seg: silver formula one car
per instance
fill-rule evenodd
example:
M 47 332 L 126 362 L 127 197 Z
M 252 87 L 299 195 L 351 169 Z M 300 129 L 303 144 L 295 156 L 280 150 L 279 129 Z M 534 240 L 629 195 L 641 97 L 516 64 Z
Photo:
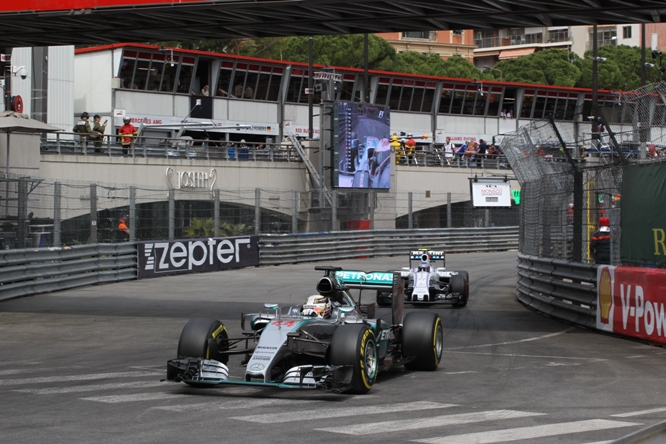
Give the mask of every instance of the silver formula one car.
M 309 297 L 304 305 L 280 307 L 276 304 L 266 304 L 264 312 L 242 316 L 242 337 L 230 338 L 225 327 L 219 320 L 207 318 L 194 318 L 185 325 L 178 344 L 177 358 L 167 362 L 167 380 L 205 387 L 229 384 L 329 390 L 337 392 L 366 393 L 372 388 L 379 371 L 401 366 L 411 370 L 435 371 L 440 363 L 443 344 L 443 331 L 440 316 L 430 312 L 409 312 L 402 321 L 402 300 L 397 297 L 394 305 L 392 325 L 381 319 L 372 319 L 375 303 L 364 306 L 357 304 L 346 286 L 335 275 L 342 269 L 335 267 L 314 267 L 325 273 L 317 285 L 318 294 Z M 242 375 L 234 377 L 228 365 L 230 355 L 244 355 Z M 394 281 L 398 287 L 402 284 L 397 272 Z M 364 285 L 351 285 L 357 288 L 363 291 Z
M 404 267 L 399 271 L 404 284 L 403 298 L 405 303 L 416 305 L 447 304 L 457 308 L 466 307 L 469 296 L 469 274 L 465 271 L 450 271 L 445 268 L 445 255 L 443 251 L 436 251 L 425 249 L 410 251 L 410 267 Z M 382 306 L 392 306 L 393 295 L 397 294 L 390 283 L 392 272 L 376 272 L 342 271 L 337 274 L 347 285 L 364 283 L 366 288 L 370 286 L 377 290 L 377 305 Z M 436 267 L 432 265 L 437 261 L 442 261 L 442 267 Z M 418 261 L 418 265 L 414 266 L 414 261 Z

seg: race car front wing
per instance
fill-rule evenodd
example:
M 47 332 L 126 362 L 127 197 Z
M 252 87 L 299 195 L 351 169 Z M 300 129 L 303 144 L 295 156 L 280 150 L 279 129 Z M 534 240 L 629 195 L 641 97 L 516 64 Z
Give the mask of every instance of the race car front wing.
M 229 368 L 224 364 L 216 360 L 197 358 L 170 359 L 167 363 L 167 381 L 182 382 L 198 385 L 221 385 L 225 384 L 263 386 L 286 388 L 315 389 L 321 389 L 336 392 L 342 392 L 352 387 L 353 365 L 329 365 L 321 366 L 305 365 L 294 367 L 288 370 L 281 382 L 268 382 L 248 379 L 244 380 L 229 378 Z

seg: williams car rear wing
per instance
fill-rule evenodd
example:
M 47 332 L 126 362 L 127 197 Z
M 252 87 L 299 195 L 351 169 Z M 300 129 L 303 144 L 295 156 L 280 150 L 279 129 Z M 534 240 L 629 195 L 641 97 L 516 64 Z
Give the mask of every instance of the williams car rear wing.
M 419 250 L 410 251 L 410 267 L 411 265 L 411 261 L 415 260 L 418 261 L 426 261 L 430 262 L 438 260 L 441 260 L 443 265 L 445 266 L 445 251 L 421 249 Z

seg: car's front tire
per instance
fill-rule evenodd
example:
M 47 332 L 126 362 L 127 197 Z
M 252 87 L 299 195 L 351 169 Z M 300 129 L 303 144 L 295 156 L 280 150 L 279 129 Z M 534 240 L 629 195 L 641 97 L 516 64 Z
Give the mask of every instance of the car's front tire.
M 216 348 L 221 349 L 226 346 L 225 341 L 228 337 L 226 329 L 222 323 L 218 320 L 203 317 L 199 317 L 189 321 L 182 330 L 178 345 L 178 350 L 177 355 L 179 359 L 186 358 L 191 358 L 214 359 L 226 365 L 228 361 L 228 355 L 215 353 L 214 356 L 209 341 L 212 340 L 223 346 Z M 197 387 L 209 387 L 209 384 L 192 383 L 186 382 L 189 385 Z
M 352 365 L 352 375 L 351 388 L 345 391 L 345 393 L 365 394 L 373 387 L 378 371 L 377 348 L 375 335 L 366 324 L 346 324 L 337 328 L 333 335 L 329 348 L 329 364 L 334 365 Z
M 405 368 L 409 370 L 413 370 L 432 371 L 437 369 L 441 360 L 443 345 L 443 330 L 440 317 L 436 313 L 419 311 L 407 313 L 403 322 L 402 335 L 402 346 L 403 356 L 407 358 L 413 358 L 413 361 L 406 363 Z

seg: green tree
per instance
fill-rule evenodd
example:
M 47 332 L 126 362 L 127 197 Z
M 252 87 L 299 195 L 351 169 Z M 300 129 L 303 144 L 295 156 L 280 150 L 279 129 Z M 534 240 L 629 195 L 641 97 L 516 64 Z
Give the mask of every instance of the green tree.
M 494 68 L 502 71 L 504 81 L 523 83 L 551 85 L 573 87 L 580 80 L 582 73 L 579 65 L 580 59 L 577 55 L 568 51 L 549 49 L 513 59 L 504 60 L 496 64 Z M 483 74 L 497 80 L 500 73 L 489 70 Z
M 183 229 L 183 236 L 186 238 L 208 238 L 214 236 L 214 220 L 211 218 L 201 219 L 203 218 L 194 218 L 190 220 L 190 225 Z M 226 222 L 221 222 L 219 230 L 219 234 L 224 237 L 231 236 L 237 236 L 251 233 L 253 229 L 252 225 L 240 224 L 233 224 Z

